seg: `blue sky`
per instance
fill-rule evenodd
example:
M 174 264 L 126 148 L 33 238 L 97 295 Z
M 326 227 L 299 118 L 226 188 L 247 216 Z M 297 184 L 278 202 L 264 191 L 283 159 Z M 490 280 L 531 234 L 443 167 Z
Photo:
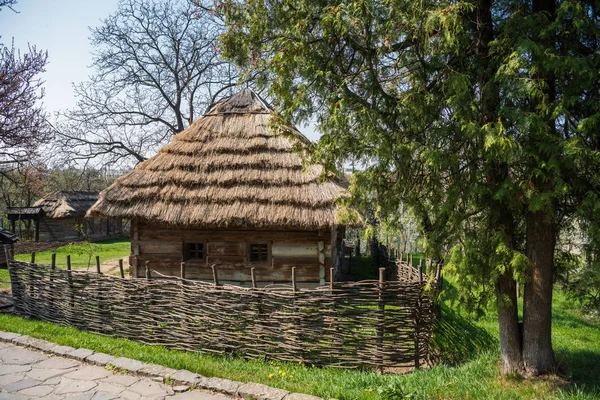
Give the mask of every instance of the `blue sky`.
M 43 77 L 46 92 L 44 100 L 45 107 L 48 111 L 53 112 L 73 107 L 76 103 L 71 84 L 85 81 L 92 71 L 88 68 L 92 61 L 91 54 L 93 50 L 89 42 L 90 33 L 89 28 L 101 25 L 103 19 L 115 12 L 119 0 L 54 0 L 20 0 L 15 7 L 17 14 L 5 7 L 0 12 L 0 41 L 9 46 L 13 36 L 16 49 L 26 49 L 29 44 L 48 51 L 49 61 L 46 72 Z M 313 127 L 297 126 L 311 141 L 319 138 Z
M 44 101 L 45 108 L 51 112 L 73 107 L 75 103 L 71 83 L 84 81 L 89 74 L 88 67 L 91 63 L 91 47 L 89 43 L 89 26 L 97 26 L 101 24 L 101 20 L 116 10 L 117 0 L 92 1 L 78 0 L 20 0 L 15 7 L 17 14 L 5 7 L 0 12 L 0 29 L 1 41 L 8 46 L 14 36 L 15 48 L 26 49 L 28 44 L 49 51 L 49 63 L 44 77 L 46 93 Z

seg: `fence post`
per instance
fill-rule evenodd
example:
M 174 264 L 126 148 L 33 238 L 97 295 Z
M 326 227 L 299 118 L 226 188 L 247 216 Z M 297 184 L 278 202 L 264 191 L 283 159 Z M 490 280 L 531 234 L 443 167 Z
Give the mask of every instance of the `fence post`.
M 31 263 L 34 264 L 35 262 L 35 258 L 36 254 L 35 252 L 31 252 Z
M 70 255 L 66 255 L 67 269 L 67 277 L 69 290 L 71 315 L 69 315 L 69 319 L 73 318 L 74 298 L 73 285 L 71 263 L 71 259 Z
M 182 281 L 183 282 L 186 278 L 186 264 L 185 262 L 181 262 L 180 267 L 180 277 Z
M 219 285 L 218 281 L 217 270 L 216 265 L 211 265 L 211 266 L 213 277 L 214 286 L 217 287 Z
M 255 289 L 256 289 L 255 269 L 254 267 L 253 267 L 251 267 L 251 274 L 252 288 Z
M 121 278 L 124 279 L 124 275 L 123 260 L 121 259 L 119 259 L 119 269 Z
M 330 288 L 331 292 L 333 292 L 334 284 L 334 269 L 332 266 L 330 269 L 329 279 L 330 277 Z
M 96 266 L 96 272 L 99 274 L 101 274 L 100 262 L 100 258 L 99 256 L 95 256 Z
M 419 264 L 419 282 L 421 283 L 423 282 L 423 278 L 422 263 L 423 265 L 422 259 L 420 259 Z
M 384 292 L 385 268 L 379 268 L 378 301 L 378 316 L 377 339 L 377 348 L 379 355 L 381 358 L 381 362 L 378 368 L 379 373 L 383 373 L 383 362 L 384 364 L 383 355 L 384 333 L 385 316 L 384 313 L 385 306 L 384 303 Z
M 56 267 L 56 253 L 52 253 L 51 256 L 51 269 L 53 269 L 53 271 Z
M 146 277 L 147 280 L 151 280 L 152 279 L 151 272 L 149 265 L 149 261 L 145 261 Z
M 295 294 L 297 290 L 296 283 L 296 272 L 295 274 L 296 267 L 292 267 L 291 270 L 292 277 L 292 281 L 293 293 Z

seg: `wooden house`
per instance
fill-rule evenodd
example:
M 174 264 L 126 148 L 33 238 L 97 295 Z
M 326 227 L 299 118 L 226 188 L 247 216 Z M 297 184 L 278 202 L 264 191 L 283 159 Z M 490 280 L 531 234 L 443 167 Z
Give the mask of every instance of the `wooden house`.
M 89 191 L 56 191 L 45 196 L 36 202 L 33 207 L 23 208 L 11 208 L 7 210 L 7 215 L 12 224 L 13 233 L 15 229 L 15 222 L 19 220 L 35 219 L 35 235 L 36 241 L 72 241 L 82 239 L 85 235 L 92 240 L 98 240 L 114 236 L 122 235 L 122 220 L 118 218 L 89 218 L 85 216 L 86 212 L 98 199 L 98 193 Z
M 319 180 L 323 170 L 321 165 L 305 165 L 293 146 L 307 144 L 308 140 L 292 127 L 279 128 L 276 132 L 270 125 L 273 110 L 251 90 L 247 89 L 218 103 L 185 131 L 178 134 L 153 157 L 139 164 L 100 194 L 100 200 L 88 211 L 88 216 L 131 220 L 132 253 L 130 259 L 131 275 L 144 277 L 146 261 L 154 276 L 180 277 L 180 263 L 186 262 L 186 279 L 213 280 L 212 266 L 216 266 L 219 282 L 248 285 L 251 281 L 251 267 L 259 285 L 291 281 L 291 271 L 294 266 L 298 287 L 324 284 L 339 252 L 345 229 L 338 221 L 335 200 L 348 194 L 339 184 L 332 180 Z

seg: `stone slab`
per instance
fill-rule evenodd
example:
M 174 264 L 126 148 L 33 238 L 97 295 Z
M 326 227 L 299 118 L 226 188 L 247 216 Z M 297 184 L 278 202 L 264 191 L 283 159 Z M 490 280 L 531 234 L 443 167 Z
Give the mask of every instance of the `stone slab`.
M 290 393 L 283 399 L 286 400 L 322 400 L 322 398 L 315 396 L 299 393 Z
M 55 369 L 71 369 L 77 367 L 82 364 L 75 361 L 59 357 L 51 357 L 33 366 L 34 368 Z
M 0 376 L 17 373 L 23 372 L 27 372 L 31 370 L 31 365 L 2 365 L 2 367 L 0 367 Z
M 21 390 L 36 386 L 40 384 L 40 381 L 35 380 L 30 378 L 25 378 L 18 381 L 11 383 L 7 385 L 3 386 L 3 391 L 10 393 L 21 391 Z
M 232 395 L 236 395 L 239 388 L 243 383 L 230 380 L 219 378 L 213 377 L 211 378 L 205 378 L 198 382 L 197 386 L 213 391 Z
M 113 374 L 108 377 L 100 380 L 103 382 L 119 385 L 124 387 L 128 387 L 139 381 L 141 378 L 135 376 L 123 374 Z
M 0 331 L 0 341 L 7 342 L 12 342 L 12 340 L 22 335 L 10 332 Z
M 103 367 L 92 365 L 86 365 L 81 367 L 76 370 L 65 375 L 65 378 L 80 380 L 87 380 L 91 381 L 100 379 L 105 378 L 112 375 L 112 372 L 107 370 Z
M 199 391 L 189 391 L 184 393 L 178 394 L 172 397 L 169 397 L 169 400 L 230 400 L 230 397 L 226 397 L 222 395 Z
M 290 393 L 285 390 L 270 387 L 266 385 L 250 382 L 251 383 L 246 383 L 240 386 L 238 389 L 237 395 L 244 398 L 251 398 L 259 400 L 281 400 Z
M 87 357 L 92 356 L 95 352 L 91 350 L 83 348 L 78 348 L 71 352 L 67 353 L 67 357 L 72 358 L 79 361 L 84 361 Z
M 157 376 L 163 378 L 163 379 L 169 377 L 177 372 L 177 370 L 170 368 L 164 367 L 160 365 L 154 364 L 145 364 L 136 372 L 143 375 L 152 376 Z
M 122 357 L 113 359 L 110 363 L 113 366 L 129 372 L 136 372 L 145 365 L 140 361 L 128 358 Z
M 55 394 L 62 395 L 72 394 L 76 394 L 89 391 L 97 386 L 97 383 L 92 381 L 76 380 L 65 378 L 63 378 L 60 383 L 55 390 Z
M 69 369 L 58 369 L 48 368 L 50 369 L 42 368 L 34 368 L 25 375 L 28 377 L 40 381 L 47 381 L 52 379 L 69 373 L 75 371 L 75 368 Z
M 169 377 L 169 378 L 176 382 L 185 384 L 190 385 L 196 385 L 199 380 L 203 378 L 202 376 L 191 372 L 187 370 L 178 370 Z
M 57 355 L 63 356 L 67 356 L 70 353 L 76 349 L 70 346 L 58 346 L 52 350 L 53 353 Z
M 16 347 L 1 349 L 0 352 L 0 358 L 3 364 L 16 365 L 28 365 L 37 363 L 49 359 L 46 355 L 33 351 L 21 348 L 14 346 Z
M 116 357 L 103 353 L 99 353 L 97 352 L 85 358 L 85 361 L 88 362 L 102 366 L 112 363 L 112 361 L 116 359 Z
M 141 380 L 131 386 L 128 390 L 132 392 L 136 393 L 143 397 L 162 397 L 170 395 L 174 393 L 171 387 L 165 385 L 161 383 L 150 380 L 144 379 L 146 380 Z
M 24 389 L 18 392 L 18 394 L 29 396 L 38 397 L 45 397 L 47 396 L 54 391 L 54 387 L 50 385 L 38 385 L 25 389 Z

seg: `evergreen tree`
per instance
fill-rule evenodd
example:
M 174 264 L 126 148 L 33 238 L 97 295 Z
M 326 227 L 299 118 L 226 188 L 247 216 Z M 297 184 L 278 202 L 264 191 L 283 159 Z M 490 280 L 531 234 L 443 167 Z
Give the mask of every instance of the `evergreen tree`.
M 600 192 L 599 31 L 599 4 L 594 1 L 497 1 L 319 0 L 293 0 L 282 2 L 260 0 L 224 1 L 220 9 L 227 18 L 228 30 L 221 40 L 228 56 L 249 70 L 260 73 L 262 86 L 268 87 L 277 104 L 281 121 L 299 122 L 315 116 L 323 136 L 314 149 L 314 158 L 331 169 L 346 159 L 360 160 L 366 168 L 356 174 L 352 187 L 356 199 L 363 193 L 375 193 L 380 209 L 394 211 L 402 204 L 408 205 L 419 220 L 431 254 L 440 256 L 443 244 L 454 244 L 449 265 L 461 280 L 463 301 L 474 311 L 482 311 L 494 294 L 498 306 L 503 373 L 522 371 L 534 375 L 556 370 L 551 340 L 552 276 L 556 239 L 566 218 L 580 218 L 588 229 L 590 244 L 598 243 Z M 516 289 L 518 280 L 525 282 L 523 324 L 519 326 Z

